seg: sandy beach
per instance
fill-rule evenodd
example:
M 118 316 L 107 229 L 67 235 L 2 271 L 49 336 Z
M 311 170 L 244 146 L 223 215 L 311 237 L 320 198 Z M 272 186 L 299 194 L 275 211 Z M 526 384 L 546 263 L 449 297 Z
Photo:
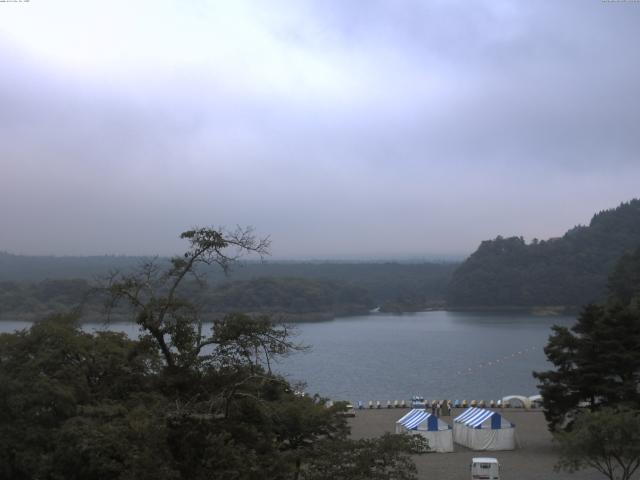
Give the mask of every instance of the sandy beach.
M 520 447 L 513 451 L 483 452 L 475 452 L 456 444 L 454 453 L 430 453 L 415 456 L 419 479 L 442 480 L 466 480 L 470 478 L 469 468 L 471 457 L 486 456 L 497 458 L 502 466 L 501 480 L 601 480 L 607 477 L 594 470 L 586 470 L 575 473 L 555 472 L 553 468 L 558 458 L 542 412 L 538 410 L 506 409 L 500 411 L 505 418 L 516 424 L 516 433 Z M 406 413 L 407 409 L 384 409 L 358 410 L 356 416 L 350 420 L 353 438 L 369 438 L 379 436 L 386 432 L 394 432 L 395 421 Z M 443 420 L 451 424 L 451 416 L 442 416 Z M 454 417 L 463 411 L 454 409 Z M 638 474 L 633 478 L 640 478 Z

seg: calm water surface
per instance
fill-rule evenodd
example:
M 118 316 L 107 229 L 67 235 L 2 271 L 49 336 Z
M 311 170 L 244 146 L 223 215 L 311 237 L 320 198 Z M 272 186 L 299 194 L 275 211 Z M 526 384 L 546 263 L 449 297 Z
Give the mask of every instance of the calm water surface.
M 571 317 L 541 317 L 524 314 L 497 314 L 458 312 L 423 312 L 414 314 L 394 315 L 378 314 L 361 317 L 341 318 L 330 322 L 298 325 L 298 339 L 312 347 L 311 353 L 294 355 L 280 364 L 279 368 L 291 380 L 306 380 L 309 393 L 318 392 L 328 397 L 356 401 L 406 399 L 417 393 L 429 398 L 471 399 L 496 399 L 509 394 L 532 395 L 537 393 L 536 382 L 530 373 L 534 370 L 545 370 L 549 368 L 543 350 L 553 324 L 570 325 L 575 320 Z
M 497 399 L 510 394 L 531 395 L 537 393 L 536 382 L 531 375 L 531 371 L 549 369 L 543 350 L 553 324 L 570 325 L 574 317 L 542 317 L 515 313 L 421 312 L 401 315 L 375 314 L 359 317 L 339 318 L 332 321 L 296 325 L 297 341 L 311 346 L 311 352 L 294 354 L 278 363 L 277 369 L 291 381 L 307 381 L 307 391 L 332 398 L 355 401 L 408 399 L 416 393 L 429 398 L 474 399 Z M 0 322 L 0 330 L 5 331 L 29 327 L 29 322 Z M 110 328 L 124 331 L 134 337 L 138 327 L 130 324 L 112 324 Z M 89 331 L 104 328 L 103 324 L 91 323 L 83 327 Z

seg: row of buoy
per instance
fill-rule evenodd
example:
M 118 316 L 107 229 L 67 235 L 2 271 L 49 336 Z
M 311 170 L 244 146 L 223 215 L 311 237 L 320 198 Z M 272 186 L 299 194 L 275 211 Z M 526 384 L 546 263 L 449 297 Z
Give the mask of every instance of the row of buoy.
M 424 408 L 440 408 L 446 404 L 449 408 L 467 408 L 472 407 L 487 408 L 510 408 L 510 401 L 503 402 L 500 400 L 496 401 L 492 400 L 487 401 L 483 400 L 471 400 L 467 402 L 467 400 L 443 401 L 434 400 L 431 402 L 424 402 Z M 368 400 L 367 409 L 381 409 L 384 407 L 389 409 L 396 408 L 409 408 L 411 405 L 404 400 L 399 401 L 394 399 L 393 403 L 390 399 L 384 404 L 379 401 Z M 362 401 L 358 401 L 357 404 L 358 409 L 365 409 L 365 405 Z
M 455 408 L 466 408 L 470 407 L 487 408 L 502 408 L 500 407 L 508 408 L 511 406 L 509 401 L 503 402 L 500 400 L 495 401 L 493 400 L 486 401 L 484 400 L 475 401 L 477 400 L 471 400 L 468 402 L 465 400 L 459 401 L 455 399 L 453 406 Z
M 535 347 L 529 347 L 522 350 L 509 354 L 497 359 L 476 365 L 475 368 L 478 369 L 497 366 L 512 358 L 522 355 L 531 351 L 535 350 Z M 473 367 L 468 368 L 457 371 L 456 375 L 466 375 L 475 373 Z
M 389 399 L 386 404 L 386 408 L 408 408 L 407 402 L 404 400 L 400 401 L 396 400 L 392 403 Z M 383 405 L 380 401 L 376 401 L 370 400 L 368 403 L 368 409 L 372 409 L 376 408 L 379 409 L 383 407 Z M 362 401 L 357 401 L 358 409 L 363 409 L 366 407 Z

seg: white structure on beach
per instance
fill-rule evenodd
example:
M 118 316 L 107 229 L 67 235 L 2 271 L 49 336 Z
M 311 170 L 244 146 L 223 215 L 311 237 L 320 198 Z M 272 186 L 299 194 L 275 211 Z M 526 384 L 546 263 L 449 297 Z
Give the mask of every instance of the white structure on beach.
M 512 406 L 520 406 L 518 405 L 514 405 L 514 402 L 518 402 L 522 408 L 528 409 L 540 407 L 542 403 L 542 396 L 540 395 L 527 396 L 515 395 L 511 395 L 502 398 L 502 405 L 508 404 Z
M 427 440 L 430 450 L 437 452 L 453 452 L 453 438 L 451 426 L 437 417 L 421 409 L 412 409 L 405 415 L 396 422 L 395 432 L 421 435 Z
M 453 430 L 454 441 L 473 450 L 512 450 L 516 448 L 515 425 L 505 419 L 497 412 L 491 410 L 479 408 L 470 408 L 454 419 Z

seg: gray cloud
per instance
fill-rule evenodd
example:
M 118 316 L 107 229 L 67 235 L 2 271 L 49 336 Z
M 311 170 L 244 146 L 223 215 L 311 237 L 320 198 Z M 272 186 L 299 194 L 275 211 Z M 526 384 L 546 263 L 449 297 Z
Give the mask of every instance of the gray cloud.
M 392 256 L 469 253 L 483 239 L 500 234 L 542 238 L 556 236 L 577 223 L 586 223 L 594 212 L 637 196 L 640 173 L 639 96 L 640 58 L 633 53 L 639 39 L 640 8 L 635 4 L 588 2 L 337 2 L 281 2 L 267 10 L 256 2 L 238 2 L 232 10 L 215 1 L 181 7 L 169 1 L 145 4 L 155 14 L 143 25 L 116 1 L 109 13 L 65 2 L 43 16 L 76 14 L 75 23 L 46 28 L 36 20 L 42 5 L 30 4 L 34 17 L 0 19 L 0 106 L 0 219 L 0 249 L 25 253 L 172 253 L 180 248 L 176 233 L 195 224 L 250 224 L 273 238 L 276 257 Z M 108 14 L 123 19 L 120 26 L 91 23 Z M 71 41 L 82 33 L 84 42 Z

